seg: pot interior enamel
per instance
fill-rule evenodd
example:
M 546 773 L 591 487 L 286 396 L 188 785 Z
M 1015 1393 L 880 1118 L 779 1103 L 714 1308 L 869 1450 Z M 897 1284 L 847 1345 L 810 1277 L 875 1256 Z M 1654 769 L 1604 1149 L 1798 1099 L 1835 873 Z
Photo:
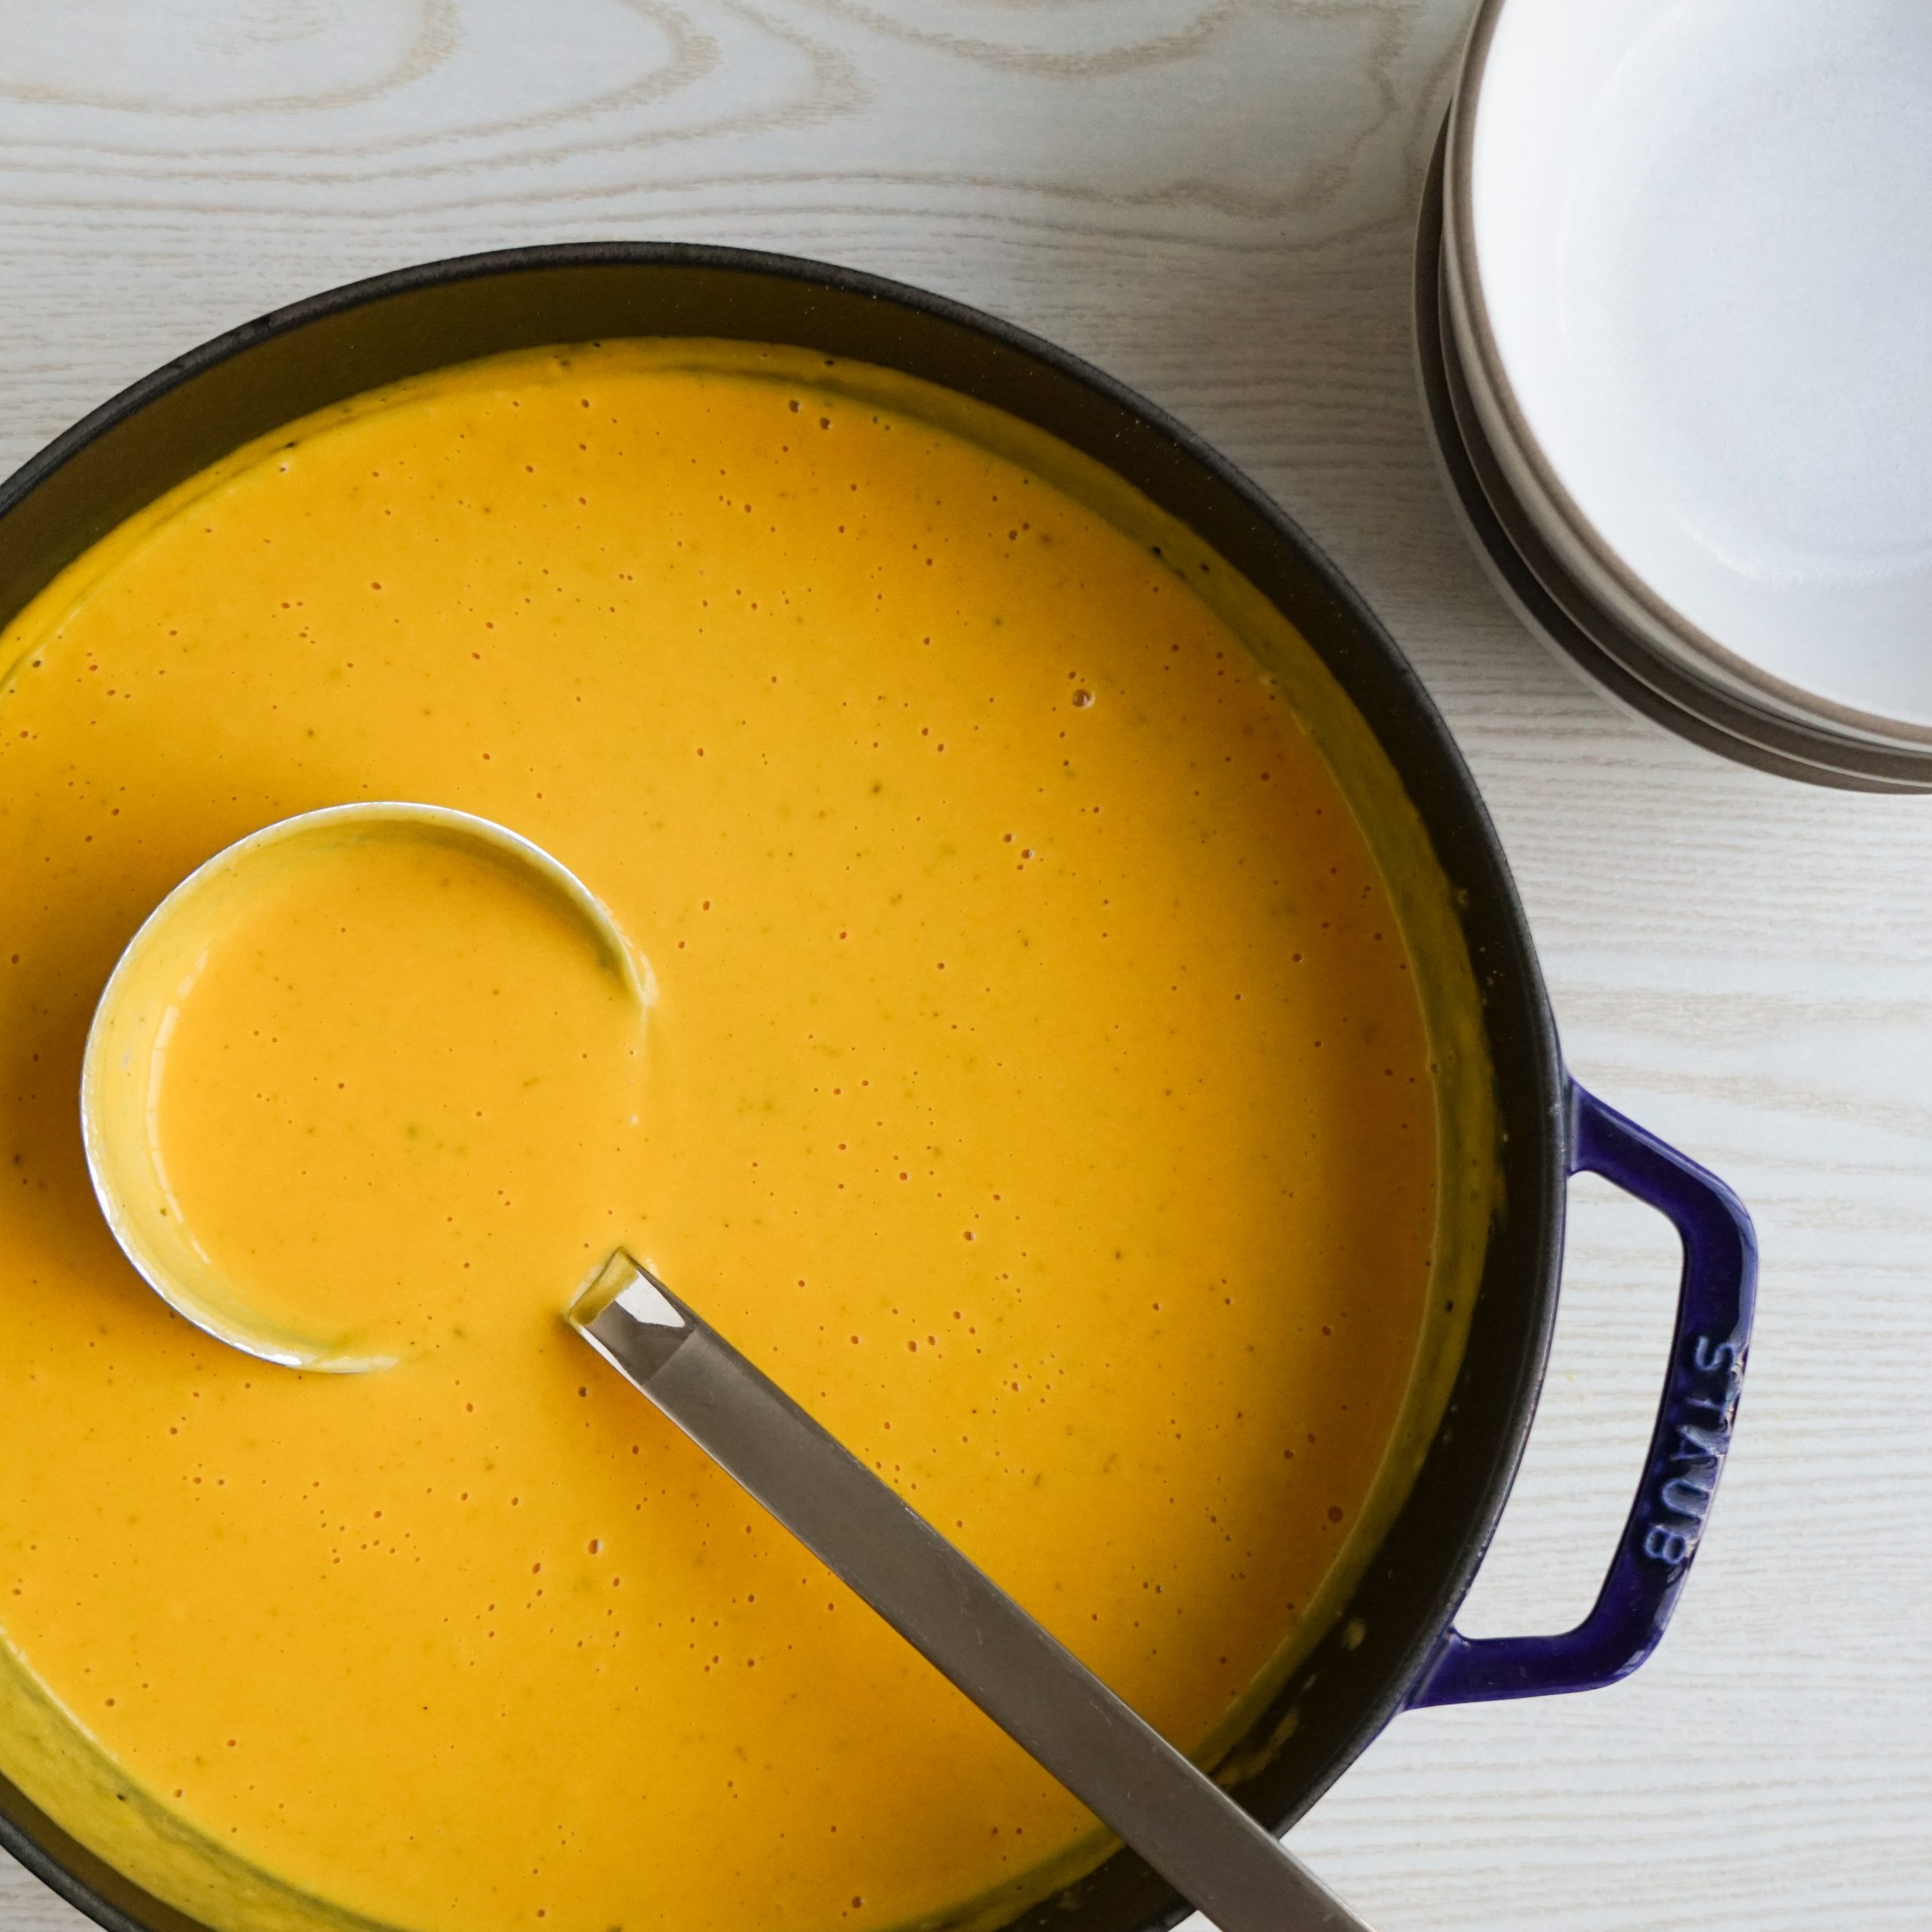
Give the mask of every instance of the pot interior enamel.
M 1481 1561 L 1521 1451 L 1547 1349 L 1561 1234 L 1564 1088 L 1554 1034 L 1524 921 L 1487 817 L 1444 725 L 1394 645 L 1332 567 L 1270 501 L 1188 432 L 1069 355 L 979 314 L 920 293 L 808 262 L 709 249 L 617 244 L 530 250 L 435 264 L 356 285 L 250 323 L 156 373 L 94 414 L 26 466 L 0 494 L 0 619 L 9 617 L 91 544 L 171 488 L 259 435 L 346 398 L 443 366 L 525 347 L 624 337 L 705 337 L 786 345 L 903 373 L 1006 412 L 1103 465 L 1230 565 L 1313 648 L 1394 770 L 1447 883 L 1481 998 L 1480 1026 L 1494 1084 L 1497 1197 L 1460 1372 L 1408 1499 L 1340 1616 L 1223 1761 L 1223 1776 L 1250 1809 L 1277 1829 L 1299 1817 L 1401 1706 Z M 106 1866 L 10 1787 L 0 1786 L 0 1834 L 17 1856 L 101 1924 L 173 1932 L 191 1922 Z M 1018 1923 L 1109 1932 L 1172 1923 L 1184 1910 L 1162 1881 L 1124 1851 Z

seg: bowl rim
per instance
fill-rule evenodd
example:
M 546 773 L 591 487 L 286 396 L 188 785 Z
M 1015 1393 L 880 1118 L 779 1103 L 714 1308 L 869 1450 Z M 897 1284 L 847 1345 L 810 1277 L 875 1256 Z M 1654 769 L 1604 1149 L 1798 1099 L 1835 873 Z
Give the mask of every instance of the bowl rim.
M 1454 334 L 1467 331 L 1466 380 L 1480 409 L 1486 403 L 1497 418 L 1499 462 L 1520 465 L 1541 499 L 1518 491 L 1524 512 L 1556 548 L 1572 547 L 1580 564 L 1601 577 L 1603 595 L 1626 604 L 1640 626 L 1657 632 L 1659 648 L 1671 650 L 1755 693 L 1761 703 L 1800 721 L 1813 720 L 1891 752 L 1932 760 L 1932 726 L 1843 703 L 1777 675 L 1696 625 L 1635 571 L 1580 506 L 1532 429 L 1510 378 L 1484 293 L 1473 207 L 1475 143 L 1491 54 L 1503 14 L 1519 0 L 1480 0 L 1469 31 L 1449 111 L 1443 190 L 1445 266 L 1462 299 L 1444 305 Z
M 1720 757 L 1775 776 L 1837 789 L 1903 795 L 1932 791 L 1932 774 L 1905 755 L 1752 709 L 1747 701 L 1706 684 L 1673 660 L 1658 658 L 1646 640 L 1626 630 L 1565 570 L 1517 498 L 1476 414 L 1450 330 L 1443 258 L 1442 171 L 1448 131 L 1446 115 L 1432 152 L 1418 217 L 1414 286 L 1417 374 L 1429 443 L 1456 517 L 1484 570 L 1527 629 L 1586 682 L 1631 713 Z

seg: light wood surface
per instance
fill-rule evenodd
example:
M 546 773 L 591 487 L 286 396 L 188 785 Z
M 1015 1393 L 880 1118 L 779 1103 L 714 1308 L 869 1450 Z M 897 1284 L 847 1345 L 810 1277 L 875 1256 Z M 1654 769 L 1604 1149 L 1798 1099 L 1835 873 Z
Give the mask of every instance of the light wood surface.
M 705 239 L 795 251 L 915 281 L 1012 318 L 1093 359 L 1202 431 L 1272 492 L 1337 556 L 1411 654 L 1468 754 L 1499 825 L 1535 927 L 1571 1064 L 1586 1082 L 1732 1180 L 1758 1217 L 1764 1257 L 1758 1337 L 1730 1472 L 1678 1620 L 1657 1659 L 1624 1686 L 1571 1700 L 1420 1713 L 1399 1719 L 1295 1835 L 1294 1844 L 1386 1932 L 1925 1927 L 1932 1916 L 1932 804 L 1818 792 L 1728 767 L 1612 709 L 1520 632 L 1463 549 L 1432 467 L 1416 404 L 1406 310 L 1414 202 L 1463 20 L 1460 0 L 5 0 L 0 11 L 0 465 L 8 468 L 112 392 L 187 346 L 270 306 L 390 265 L 509 243 L 611 235 Z M 1558 1352 L 1526 1471 L 1463 1621 L 1476 1634 L 1562 1625 L 1588 1603 L 1629 1497 L 1661 1369 L 1675 1263 L 1662 1223 L 1591 1183 L 1577 1187 Z M 0 1868 L 4 1932 L 54 1932 L 82 1921 L 21 1871 Z

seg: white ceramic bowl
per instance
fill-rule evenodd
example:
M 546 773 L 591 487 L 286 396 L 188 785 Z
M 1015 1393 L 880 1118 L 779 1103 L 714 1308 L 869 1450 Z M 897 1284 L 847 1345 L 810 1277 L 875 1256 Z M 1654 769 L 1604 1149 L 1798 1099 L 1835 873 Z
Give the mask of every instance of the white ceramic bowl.
M 1475 411 L 1460 361 L 1449 339 L 1444 263 L 1441 183 L 1447 128 L 1431 165 L 1418 224 L 1415 282 L 1415 343 L 1421 401 L 1451 504 L 1487 574 L 1528 630 L 1617 705 L 1710 751 L 1770 774 L 1843 789 L 1889 792 L 1932 791 L 1932 752 L 1873 745 L 1778 715 L 1692 674 L 1624 626 L 1571 575 L 1540 534 L 1505 475 Z
M 1444 187 L 1445 321 L 1472 408 L 1509 488 L 1562 566 L 1612 620 L 1680 670 L 1753 708 L 1853 743 L 1932 755 L 1932 4 L 1918 0 L 1486 0 L 1476 20 L 1451 123 Z

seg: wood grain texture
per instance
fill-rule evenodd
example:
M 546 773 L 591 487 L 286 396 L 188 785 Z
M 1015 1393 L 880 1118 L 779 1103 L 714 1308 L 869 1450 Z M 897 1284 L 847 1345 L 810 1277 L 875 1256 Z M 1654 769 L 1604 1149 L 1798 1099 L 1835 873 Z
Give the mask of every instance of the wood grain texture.
M 1463 23 L 1463 0 L 7 0 L 0 49 L 0 464 L 8 467 L 125 382 L 239 318 L 351 277 L 411 260 L 516 242 L 612 235 L 706 239 L 796 251 L 898 275 L 992 309 L 1090 356 L 1208 435 L 1278 497 L 1339 559 L 1408 650 L 1458 735 L 1491 804 L 1531 915 L 1573 1066 L 1606 1097 L 1724 1174 L 1757 1214 L 1764 1256 L 1760 1329 L 1732 1471 L 1677 1623 L 1654 1663 L 1617 1689 L 1565 1701 L 1420 1713 L 1398 1721 L 1296 1835 L 1296 1845 L 1386 1931 L 1923 1928 L 1932 1915 L 1932 801 L 1831 795 L 1730 768 L 1611 709 L 1517 629 L 1463 548 L 1431 465 L 1416 404 L 1406 310 L 1414 203 Z M 1629 1497 L 1661 1369 L 1675 1260 L 1661 1223 L 1592 1183 L 1578 1186 L 1558 1356 L 1523 1480 L 1464 1619 L 1476 1633 L 1562 1624 L 1587 1603 Z M 81 1921 L 20 1871 L 0 1869 L 0 1928 L 52 1932 Z

